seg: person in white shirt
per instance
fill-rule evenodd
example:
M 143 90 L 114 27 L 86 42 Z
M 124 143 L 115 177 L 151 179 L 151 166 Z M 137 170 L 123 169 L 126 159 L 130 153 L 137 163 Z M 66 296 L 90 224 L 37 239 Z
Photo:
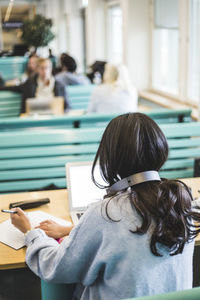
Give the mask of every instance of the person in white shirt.
M 138 96 L 136 88 L 132 85 L 130 79 L 126 65 L 121 65 L 117 66 L 112 64 L 106 64 L 103 79 L 103 84 L 102 84 L 94 89 L 91 98 L 88 108 L 88 113 L 120 113 L 133 112 L 137 111 L 138 101 Z

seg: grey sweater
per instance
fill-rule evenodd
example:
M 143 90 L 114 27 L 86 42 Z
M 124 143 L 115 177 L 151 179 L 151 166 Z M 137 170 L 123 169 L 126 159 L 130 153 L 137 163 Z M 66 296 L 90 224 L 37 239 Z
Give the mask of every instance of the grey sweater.
M 28 247 L 26 255 L 26 261 L 29 267 L 38 275 L 45 280 L 56 283 L 78 283 L 76 293 L 78 299 L 85 300 L 114 300 L 164 293 L 184 289 L 188 289 L 192 287 L 192 261 L 194 246 L 194 242 L 187 244 L 184 249 L 183 253 L 174 256 L 170 256 L 166 248 L 160 245 L 159 250 L 163 257 L 157 257 L 152 254 L 149 247 L 151 234 L 153 224 L 146 234 L 142 235 L 131 233 L 129 229 L 134 230 L 140 223 L 140 219 L 136 212 L 130 206 L 128 194 L 125 193 L 118 198 L 117 197 L 111 201 L 108 207 L 110 214 L 117 222 L 110 221 L 105 215 L 105 205 L 108 200 L 104 200 L 90 207 L 81 219 L 78 225 L 72 231 L 69 237 L 65 238 L 60 245 L 54 239 L 47 237 L 43 231 L 39 229 L 32 230 L 26 236 L 26 244 Z

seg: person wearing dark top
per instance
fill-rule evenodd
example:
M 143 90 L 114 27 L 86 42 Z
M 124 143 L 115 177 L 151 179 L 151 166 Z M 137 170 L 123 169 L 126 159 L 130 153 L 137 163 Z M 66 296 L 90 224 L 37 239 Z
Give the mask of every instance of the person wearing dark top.
M 25 113 L 26 101 L 29 98 L 48 98 L 56 96 L 60 96 L 64 98 L 64 108 L 65 110 L 69 108 L 69 105 L 66 92 L 65 86 L 61 83 L 54 79 L 55 78 L 51 75 L 52 67 L 51 62 L 49 59 L 41 58 L 37 60 L 37 74 L 36 74 L 28 79 L 24 84 L 22 88 L 22 98 L 21 113 Z
M 3 87 L 4 85 L 4 80 L 0 72 L 0 87 Z
M 31 77 L 26 81 L 22 87 L 22 98 L 21 113 L 25 113 L 26 100 L 29 98 L 35 98 L 33 97 L 42 98 L 49 98 L 55 96 L 62 96 L 64 99 L 64 108 L 65 110 L 69 108 L 69 105 L 66 92 L 65 86 L 60 82 L 55 79 L 54 78 L 51 74 L 52 68 L 51 62 L 49 59 L 39 58 L 37 64 L 37 74 Z
M 64 109 L 66 110 L 70 108 L 69 104 L 66 90 L 64 85 L 53 77 L 51 73 L 52 69 L 52 65 L 50 59 L 40 58 L 37 61 L 37 72 L 28 78 L 23 84 L 16 86 L 7 86 L 9 87 L 3 86 L 0 90 L 7 90 L 20 93 L 22 94 L 21 113 L 25 113 L 26 101 L 29 98 L 48 98 L 56 96 L 60 96 L 64 98 Z

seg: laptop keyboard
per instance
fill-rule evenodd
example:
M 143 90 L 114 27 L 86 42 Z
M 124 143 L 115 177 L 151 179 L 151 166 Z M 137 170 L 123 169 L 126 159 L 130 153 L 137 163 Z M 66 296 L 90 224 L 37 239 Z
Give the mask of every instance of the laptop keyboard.
M 77 213 L 78 220 L 79 219 L 82 217 L 83 213 Z

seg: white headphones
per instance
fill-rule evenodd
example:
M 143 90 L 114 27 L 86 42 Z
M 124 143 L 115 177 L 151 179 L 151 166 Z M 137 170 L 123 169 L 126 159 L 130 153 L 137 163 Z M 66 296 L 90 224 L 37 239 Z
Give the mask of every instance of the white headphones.
M 160 177 L 157 171 L 147 171 L 143 172 L 134 174 L 115 183 L 110 187 L 106 189 L 107 194 L 114 193 L 132 186 L 135 185 L 145 182 L 150 181 L 161 181 Z

